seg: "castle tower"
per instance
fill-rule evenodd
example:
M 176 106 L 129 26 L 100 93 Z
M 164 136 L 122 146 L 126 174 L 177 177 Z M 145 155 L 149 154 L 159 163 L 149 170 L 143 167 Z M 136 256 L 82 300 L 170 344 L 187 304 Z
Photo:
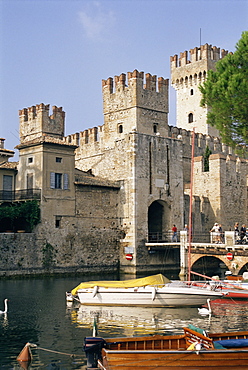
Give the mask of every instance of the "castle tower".
M 122 74 L 102 81 L 104 126 L 90 130 L 80 135 L 80 144 L 76 152 L 76 168 L 86 171 L 92 170 L 93 175 L 120 182 L 119 198 L 116 204 L 119 226 L 123 233 L 123 237 L 120 241 L 120 271 L 133 274 L 145 263 L 150 259 L 145 242 L 152 235 L 166 235 L 174 222 L 180 228 L 183 222 L 183 196 L 182 139 L 168 137 L 168 80 L 147 74 L 144 82 L 144 73 L 134 70 L 126 75 Z M 132 253 L 133 261 L 127 261 L 125 253 Z M 153 257 L 159 260 L 158 256 Z
M 198 86 L 205 81 L 209 70 L 214 70 L 217 61 L 225 57 L 228 52 L 224 50 L 221 50 L 215 46 L 205 44 L 190 50 L 189 53 L 190 56 L 188 60 L 188 51 L 181 52 L 179 59 L 177 54 L 170 58 L 171 66 L 171 84 L 176 89 L 177 97 L 177 126 L 191 131 L 194 126 L 196 132 L 213 136 L 219 136 L 218 130 L 207 124 L 207 115 L 209 108 L 200 108 L 201 94 Z
M 157 76 L 153 76 L 147 72 L 144 85 L 144 73 L 135 70 L 132 72 L 128 72 L 128 83 L 126 86 L 126 76 L 124 73 L 119 76 L 115 76 L 113 84 L 113 77 L 102 81 L 103 101 L 104 123 L 105 139 L 118 136 L 123 133 L 124 134 L 133 131 L 141 132 L 145 134 L 155 135 L 159 133 L 162 136 L 168 136 L 168 81 L 161 77 L 157 79 Z
M 16 190 L 22 190 L 26 189 L 30 191 L 41 189 L 41 209 L 42 219 L 53 219 L 54 225 L 56 217 L 61 217 L 61 215 L 74 215 L 75 211 L 75 190 L 74 186 L 75 174 L 75 149 L 78 147 L 74 143 L 68 142 L 64 136 L 64 125 L 65 113 L 61 107 L 59 108 L 55 106 L 52 107 L 52 115 L 49 116 L 49 105 L 41 104 L 19 110 L 20 134 L 20 144 L 15 147 L 19 150 L 19 157 L 18 172 L 16 180 Z M 42 206 L 46 203 L 45 207 Z
M 62 139 L 64 135 L 64 129 L 65 113 L 62 109 L 62 107 L 53 106 L 52 109 L 53 114 L 49 117 L 49 105 L 44 105 L 43 103 L 38 105 L 23 109 L 19 111 L 20 131 L 20 143 L 26 142 L 37 138 L 41 136 L 48 136 L 57 138 Z

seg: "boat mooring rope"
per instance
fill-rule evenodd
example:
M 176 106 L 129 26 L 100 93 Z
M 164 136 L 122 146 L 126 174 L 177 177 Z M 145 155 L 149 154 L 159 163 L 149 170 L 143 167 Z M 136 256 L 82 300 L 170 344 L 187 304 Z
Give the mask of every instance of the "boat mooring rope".
M 29 343 L 29 346 L 32 348 L 39 349 L 45 351 L 54 353 L 58 354 L 65 355 L 72 357 L 79 357 L 83 358 L 83 356 L 81 355 L 72 354 L 58 351 L 48 349 L 41 347 L 39 347 L 39 346 L 35 344 Z

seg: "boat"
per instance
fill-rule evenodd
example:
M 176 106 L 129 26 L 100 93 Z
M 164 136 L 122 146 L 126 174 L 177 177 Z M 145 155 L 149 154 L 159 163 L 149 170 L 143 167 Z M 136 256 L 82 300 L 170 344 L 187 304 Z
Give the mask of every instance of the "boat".
M 217 276 L 213 276 L 211 277 L 194 272 L 191 272 L 202 277 L 203 277 L 210 280 L 206 281 L 193 281 L 190 283 L 194 286 L 206 287 L 210 284 L 211 289 L 215 289 L 219 290 L 219 289 L 225 292 L 225 299 L 244 300 L 248 300 L 248 282 L 241 276 L 228 276 L 227 279 L 222 280 Z M 242 274 L 245 275 L 245 274 L 247 273 Z
M 158 274 L 143 278 L 120 281 L 97 281 L 83 282 L 71 291 L 71 296 L 79 300 L 82 305 L 126 306 L 166 307 L 181 307 L 188 306 L 195 307 L 206 303 L 207 299 L 213 300 L 224 296 L 224 292 L 207 288 L 199 287 L 185 284 L 179 281 L 171 281 L 161 274 Z
M 211 334 L 192 326 L 187 328 L 183 328 L 183 333 L 178 335 L 159 335 L 139 337 L 113 338 L 86 337 L 84 341 L 84 349 L 87 359 L 87 369 L 117 370 L 129 370 L 138 369 L 155 370 L 169 369 L 174 370 L 178 369 L 191 370 L 211 370 L 209 369 L 227 370 L 248 369 L 248 331 L 240 332 L 219 333 Z

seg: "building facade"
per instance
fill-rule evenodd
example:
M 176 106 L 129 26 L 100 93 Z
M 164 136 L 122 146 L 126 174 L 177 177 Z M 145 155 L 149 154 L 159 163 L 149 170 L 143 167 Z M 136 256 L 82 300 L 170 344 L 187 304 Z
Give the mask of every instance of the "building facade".
M 168 126 L 168 91 L 169 81 L 161 77 L 153 76 L 136 70 L 102 81 L 104 125 L 64 137 L 65 113 L 62 108 L 54 107 L 50 116 L 49 105 L 40 104 L 20 111 L 20 143 L 17 147 L 20 158 L 13 181 L 17 190 L 40 191 L 41 222 L 34 229 L 32 235 L 34 245 L 32 256 L 20 261 L 17 255 L 0 266 L 3 271 L 8 261 L 13 270 L 19 265 L 22 269 L 31 270 L 37 267 L 40 271 L 48 269 L 52 271 L 86 271 L 115 270 L 132 274 L 157 271 L 168 266 L 179 272 L 179 258 L 177 249 L 167 250 L 163 256 L 149 253 L 146 243 L 153 240 L 170 240 L 171 227 L 175 224 L 180 231 L 188 221 L 190 171 L 192 147 L 192 129 L 195 129 L 194 151 L 195 155 L 194 194 L 193 214 L 194 228 L 203 233 L 208 232 L 215 221 L 221 223 L 224 230 L 231 229 L 236 221 L 247 223 L 247 160 L 236 157 L 232 150 L 221 142 L 217 131 L 206 123 L 207 109 L 200 107 L 200 93 L 197 85 L 203 82 L 209 69 L 213 69 L 220 56 L 220 50 L 210 45 L 205 45 L 190 51 L 191 59 L 187 60 L 187 52 L 181 54 L 179 61 L 177 56 L 171 57 L 171 81 L 177 92 L 177 126 Z M 211 152 L 208 169 L 204 168 L 203 159 L 207 147 Z M 25 244 L 25 237 L 20 235 L 22 247 L 31 248 Z M 10 236 L 3 235 L 4 245 L 8 245 Z M 0 166 L 0 177 L 3 172 L 4 160 Z M 228 52 L 222 50 L 221 58 Z

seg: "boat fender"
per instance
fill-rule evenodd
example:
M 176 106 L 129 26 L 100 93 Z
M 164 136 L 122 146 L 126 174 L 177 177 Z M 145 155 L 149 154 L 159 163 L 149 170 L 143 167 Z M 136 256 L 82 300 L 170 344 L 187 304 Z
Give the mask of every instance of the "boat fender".
M 194 350 L 198 351 L 202 349 L 202 344 L 199 342 L 195 342 L 191 344 L 187 349 L 188 350 Z
M 156 295 L 156 291 L 157 291 L 155 287 L 154 287 L 152 291 L 152 301 L 154 301 Z
M 95 286 L 93 290 L 93 299 L 95 297 L 98 291 L 98 286 Z

